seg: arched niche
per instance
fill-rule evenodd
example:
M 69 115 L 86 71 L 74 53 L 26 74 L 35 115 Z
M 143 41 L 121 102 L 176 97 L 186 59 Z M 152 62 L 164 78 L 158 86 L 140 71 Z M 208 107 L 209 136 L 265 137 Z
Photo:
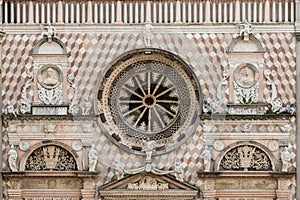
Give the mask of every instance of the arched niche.
M 20 171 L 82 171 L 82 166 L 78 155 L 74 152 L 72 150 L 69 146 L 63 143 L 56 141 L 45 141 L 34 145 L 31 149 L 27 151 L 20 161 Z
M 250 142 L 241 142 L 235 143 L 225 148 L 224 152 L 219 155 L 216 160 L 215 170 L 218 171 L 261 171 L 276 171 L 276 164 L 275 166 L 276 161 L 272 153 L 266 148 L 262 145 L 256 142 Z
M 230 76 L 229 77 L 229 100 L 230 104 L 228 104 L 229 109 L 228 110 L 229 114 L 261 114 L 263 109 L 263 105 L 264 100 L 263 95 L 264 80 L 263 73 L 265 63 L 264 57 L 265 49 L 260 41 L 253 34 L 249 35 L 249 40 L 244 40 L 244 37 L 240 36 L 233 38 L 227 50 Z M 237 83 L 240 78 L 249 78 L 253 80 L 255 79 L 254 84 L 241 85 Z M 245 74 L 244 71 L 246 69 L 252 69 L 252 76 L 247 76 L 250 74 Z M 250 99 L 246 99 L 250 96 L 254 96 Z M 247 66 L 251 66 L 250 68 Z
M 238 37 L 233 39 L 228 48 L 228 49 L 227 53 L 242 52 L 246 52 L 261 53 L 265 52 L 265 49 L 261 43 L 257 38 L 252 35 L 250 35 L 249 40 L 243 40 L 243 37 L 241 36 Z
M 68 54 L 66 46 L 64 45 L 62 41 L 57 38 L 53 38 L 51 42 L 48 41 L 48 38 L 45 37 L 38 41 L 38 42 L 33 49 L 32 53 L 35 54 L 49 54 L 47 55 L 56 54 L 54 55 L 61 54 Z

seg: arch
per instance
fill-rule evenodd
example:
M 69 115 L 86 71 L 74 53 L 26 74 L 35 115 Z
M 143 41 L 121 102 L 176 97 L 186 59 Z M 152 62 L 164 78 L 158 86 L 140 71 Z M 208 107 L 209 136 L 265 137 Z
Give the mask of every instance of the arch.
M 263 47 L 261 43 L 257 38 L 252 35 L 251 34 L 248 41 L 244 41 L 242 36 L 238 36 L 238 37 L 233 39 L 230 44 L 228 48 L 227 53 L 242 52 L 246 52 L 261 53 L 265 52 L 265 48 Z
M 196 129 L 196 125 L 199 118 L 197 114 L 201 112 L 202 106 L 202 99 L 200 85 L 198 78 L 190 66 L 181 58 L 173 53 L 164 50 L 152 48 L 143 48 L 129 51 L 119 56 L 108 66 L 103 71 L 102 75 L 99 79 L 95 97 L 95 108 L 100 108 L 97 114 L 101 115 L 99 116 L 98 121 L 103 131 L 112 142 L 118 146 L 132 153 L 140 155 L 144 155 L 147 150 L 145 148 L 145 142 L 149 140 L 154 143 L 151 147 L 155 155 L 166 153 L 176 148 L 186 140 Z M 166 103 L 167 102 L 171 105 L 166 109 L 162 108 L 161 104 Z M 165 94 L 170 97 L 165 98 Z M 133 96 L 140 99 L 134 99 Z M 162 113 L 161 116 L 157 110 Z
M 239 151 L 244 151 L 242 154 L 246 154 L 249 153 L 248 156 L 252 151 L 254 154 L 259 153 L 263 157 L 262 159 L 265 163 L 265 165 L 260 168 L 256 166 L 256 168 L 254 165 L 254 168 L 249 167 L 249 170 L 250 171 L 277 171 L 278 169 L 277 161 L 272 153 L 268 148 L 261 144 L 257 142 L 253 141 L 249 141 L 245 142 L 246 141 L 241 141 L 232 144 L 228 146 L 221 152 L 217 158 L 214 166 L 214 170 L 217 171 L 244 171 L 242 170 L 247 171 L 248 169 L 244 169 L 247 167 L 240 166 L 240 168 L 232 169 L 221 169 L 221 163 L 226 155 L 232 154 L 232 151 L 236 153 L 239 148 Z M 270 162 L 268 167 L 267 168 L 267 164 L 268 160 Z M 246 147 L 246 150 L 242 149 L 242 148 Z M 254 161 L 257 158 L 253 158 Z
M 57 161 L 58 157 L 56 155 L 60 153 L 65 155 L 63 155 L 63 156 L 70 159 L 68 164 L 73 164 L 73 167 L 69 166 L 70 167 L 59 167 L 64 171 L 80 171 L 82 170 L 82 166 L 79 157 L 76 152 L 72 151 L 72 148 L 62 142 L 49 140 L 47 141 L 40 142 L 34 145 L 28 150 L 26 152 L 20 161 L 20 171 L 26 171 L 26 164 L 30 157 L 32 155 L 39 152 L 43 151 L 49 153 L 48 155 L 54 155 L 55 159 L 54 160 L 47 159 L 49 160 L 48 165 L 53 165 L 53 161 L 55 165 L 55 160 Z M 44 170 L 28 170 L 31 171 L 52 171 L 50 170 L 61 171 L 58 169 L 53 169 L 56 167 L 51 167 Z M 74 170 L 66 170 L 72 168 Z M 73 163 L 72 159 L 74 159 Z M 47 157 L 50 158 L 51 156 Z
M 35 54 L 56 54 L 54 55 L 61 54 L 68 54 L 67 49 L 63 42 L 57 38 L 53 38 L 52 41 L 53 42 L 48 42 L 48 38 L 45 37 L 43 38 L 37 42 L 37 43 L 34 47 L 32 53 Z M 53 49 L 53 51 L 46 52 L 44 51 L 48 49 Z

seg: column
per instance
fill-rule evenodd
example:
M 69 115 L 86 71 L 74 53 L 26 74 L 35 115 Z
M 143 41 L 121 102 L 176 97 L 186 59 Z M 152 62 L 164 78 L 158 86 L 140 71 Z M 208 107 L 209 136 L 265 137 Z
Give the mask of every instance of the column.
M 296 110 L 296 144 L 297 148 L 296 155 L 296 167 L 297 165 L 296 172 L 297 176 L 296 177 L 296 183 L 297 187 L 296 194 L 296 199 L 300 199 L 300 192 L 299 188 L 300 184 L 300 157 L 300 108 L 300 93 L 296 92 L 296 108 L 299 108 L 297 109 Z M 295 14 L 296 14 L 295 18 L 296 34 L 295 33 L 296 39 L 296 91 L 299 91 L 300 89 L 300 25 L 300 0 L 295 0 Z
M 239 23 L 240 21 L 240 1 L 238 0 L 235 2 L 235 20 L 234 21 L 235 23 Z
M 87 24 L 92 24 L 93 23 L 92 16 L 93 16 L 92 13 L 93 13 L 92 2 L 89 0 L 87 3 Z M 95 12 L 94 15 L 96 14 Z
M 59 24 L 63 24 L 63 5 L 61 0 L 59 2 L 58 0 L 57 11 L 58 15 L 57 16 L 57 23 Z
M 21 20 L 20 18 L 21 18 L 20 14 L 21 16 L 20 7 L 20 2 L 17 2 L 16 5 L 16 9 L 17 7 L 16 12 L 16 23 L 19 24 Z
M 28 24 L 34 24 L 34 11 L 33 6 L 34 6 L 32 1 L 29 1 L 28 4 Z
M 264 23 L 269 23 L 270 21 L 270 2 L 271 1 L 267 0 L 265 2 L 265 10 Z
M 295 15 L 296 13 L 295 19 L 296 25 L 300 23 L 300 0 L 295 0 L 295 8 L 296 10 Z
M 151 2 L 148 0 L 146 3 L 146 23 L 152 23 L 151 14 Z
M 211 22 L 210 15 L 210 8 L 211 10 L 210 5 L 210 1 L 208 0 L 206 0 L 205 5 L 205 12 L 206 10 L 205 17 L 205 23 L 210 23 Z
M 122 24 L 123 23 L 122 20 L 122 5 L 121 1 L 117 1 L 116 11 L 117 10 L 116 22 L 114 23 L 118 24 Z
M 105 2 L 105 24 L 109 24 L 110 22 L 109 18 L 110 10 L 110 8 L 109 10 L 110 6 L 109 2 Z
M 2 151 L 0 153 L 0 184 L 0 194 L 3 194 L 3 179 L 2 175 L 3 165 L 3 161 L 2 163 L 3 158 Z M 2 60 L 2 39 L 5 33 L 0 31 L 0 60 Z M 4 149 L 2 147 L 2 139 L 3 141 L 2 134 L 2 125 L 0 127 L 0 145 L 0 149 Z M 1 97 L 0 104 L 0 108 L 1 112 L 0 113 L 0 124 L 2 124 L 2 98 Z M 0 74 L 2 78 L 2 61 L 0 64 Z M 2 80 L 0 83 L 0 91 L 2 91 Z M 3 195 L 0 195 L 0 200 L 3 200 Z M 5 3 L 7 3 L 6 1 Z
M 86 23 L 86 2 L 84 2 L 80 5 L 82 6 L 81 9 L 81 22 L 82 24 Z
M 176 13 L 175 24 L 178 23 L 182 23 L 181 18 L 181 2 L 178 0 L 176 2 Z

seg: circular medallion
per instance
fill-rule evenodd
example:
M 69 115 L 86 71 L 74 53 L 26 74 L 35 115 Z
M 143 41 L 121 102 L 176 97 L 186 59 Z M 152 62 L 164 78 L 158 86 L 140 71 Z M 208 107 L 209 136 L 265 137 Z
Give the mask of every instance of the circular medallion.
M 72 149 L 76 151 L 80 151 L 81 150 L 83 146 L 82 147 L 82 142 L 80 141 L 73 141 L 72 144 Z
M 193 74 L 183 62 L 174 55 L 160 51 L 151 49 L 147 49 L 126 55 L 113 64 L 105 74 L 98 91 L 98 102 L 103 111 L 100 115 L 100 123 L 105 126 L 106 131 L 114 142 L 119 144 L 134 153 L 143 153 L 144 146 L 144 141 L 149 140 L 154 141 L 155 154 L 158 154 L 173 149 L 177 146 L 193 132 L 195 124 L 197 110 L 199 109 L 199 86 Z
M 277 151 L 279 148 L 279 142 L 276 140 L 271 140 L 270 142 L 269 140 L 268 146 L 269 150 L 275 152 L 273 151 Z
M 235 80 L 237 84 L 241 87 L 245 88 L 249 88 L 256 84 L 257 82 L 258 76 L 257 69 L 252 64 L 246 63 L 247 64 L 242 64 L 236 68 L 235 73 Z
M 56 65 L 50 64 L 46 64 L 48 65 L 44 65 L 38 72 L 38 82 L 44 87 L 48 89 L 56 88 L 61 82 L 62 80 L 62 73 L 60 69 Z
M 30 147 L 30 143 L 26 141 L 20 141 L 19 144 L 19 148 L 23 151 L 25 151 L 29 149 Z
M 219 140 L 216 140 L 213 145 L 215 150 L 220 151 L 222 151 L 223 150 L 225 146 L 223 141 Z

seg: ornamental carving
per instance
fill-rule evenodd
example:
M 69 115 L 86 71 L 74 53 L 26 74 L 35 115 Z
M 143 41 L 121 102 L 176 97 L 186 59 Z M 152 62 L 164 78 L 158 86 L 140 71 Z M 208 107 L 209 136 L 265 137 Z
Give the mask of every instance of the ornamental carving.
M 272 166 L 270 158 L 266 155 L 267 154 L 257 147 L 250 145 L 243 145 L 234 148 L 227 152 L 221 161 L 220 166 L 220 170 L 225 170 L 244 171 L 272 171 Z
M 55 65 L 49 64 L 44 66 L 39 70 L 38 75 L 38 96 L 41 101 L 47 105 L 51 105 L 60 104 L 62 103 L 62 74 L 61 70 Z
M 168 183 L 166 183 L 158 182 L 157 180 L 150 176 L 144 176 L 140 181 L 136 182 L 134 182 L 128 183 L 127 188 L 129 190 L 162 190 L 167 189 L 169 188 Z
M 38 148 L 33 152 L 31 153 L 26 162 L 25 166 L 25 170 L 34 171 L 48 171 L 46 170 L 53 171 L 73 171 L 78 169 L 77 166 L 76 161 L 73 155 L 65 149 L 59 146 L 51 145 L 46 145 L 48 146 L 43 146 Z

